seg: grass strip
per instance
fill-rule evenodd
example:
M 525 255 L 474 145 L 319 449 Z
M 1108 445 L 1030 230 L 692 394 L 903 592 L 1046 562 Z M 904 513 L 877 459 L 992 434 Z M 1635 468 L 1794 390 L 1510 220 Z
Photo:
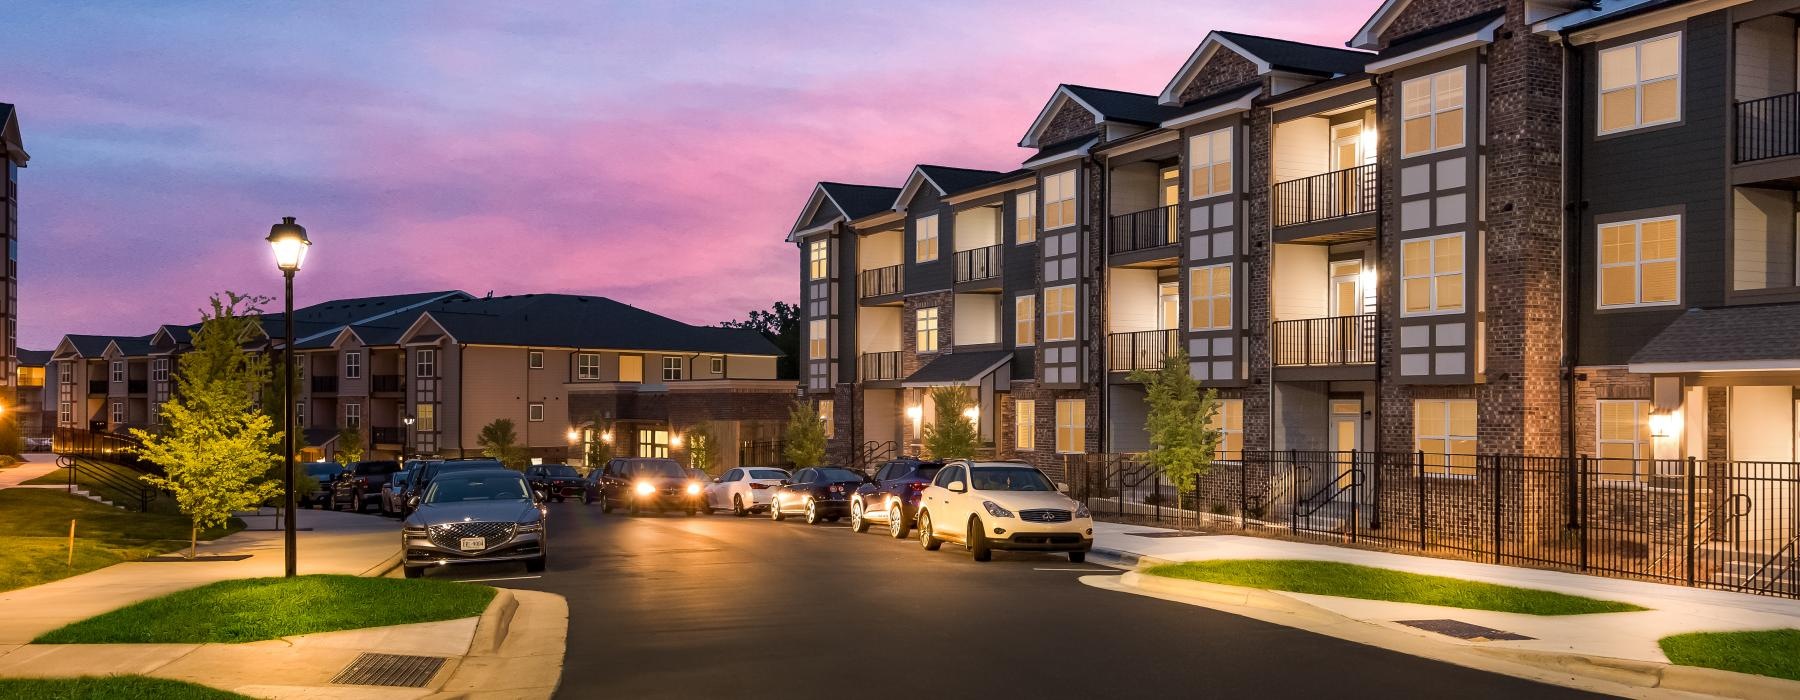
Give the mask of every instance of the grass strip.
M 0 493 L 0 537 L 0 591 L 13 590 L 76 575 L 114 564 L 180 550 L 188 545 L 190 522 L 184 515 L 128 512 L 54 490 L 36 489 L 9 489 Z M 234 519 L 229 526 L 201 532 L 201 539 L 210 540 L 243 529 L 243 523 Z M 75 559 L 73 566 L 68 564 L 68 536 L 70 519 L 76 521 Z
M 1156 566 L 1146 572 L 1153 575 L 1228 585 L 1342 597 L 1549 616 L 1638 611 L 1645 608 L 1630 604 L 1545 591 L 1333 562 L 1302 560 L 1211 560 Z
M 1800 681 L 1800 629 L 1775 629 L 1757 631 L 1692 633 L 1670 636 L 1659 640 L 1659 646 L 1674 664 L 1703 667 Z
M 115 675 L 49 679 L 0 679 L 0 700 L 248 700 L 246 696 L 191 683 L 134 675 Z

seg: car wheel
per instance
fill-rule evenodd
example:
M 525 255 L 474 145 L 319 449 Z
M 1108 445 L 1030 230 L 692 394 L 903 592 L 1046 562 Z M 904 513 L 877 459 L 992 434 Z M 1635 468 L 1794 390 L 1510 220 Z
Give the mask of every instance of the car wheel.
M 734 494 L 732 498 L 732 511 L 734 515 L 741 518 L 749 515 L 749 511 L 745 509 L 742 502 L 741 495 Z
M 1085 563 L 1087 551 L 1072 551 L 1068 553 L 1069 560 L 1073 563 Z
M 602 514 L 610 514 L 614 509 L 612 501 L 603 496 L 601 498 Z
M 353 495 L 351 505 L 352 512 L 360 514 L 364 512 L 366 508 L 366 504 L 363 498 L 362 494 L 358 493 Z
M 423 567 L 407 566 L 403 566 L 404 577 L 410 579 L 420 578 L 423 575 L 424 571 Z
M 863 533 L 868 530 L 869 525 L 864 516 L 864 509 L 861 501 L 858 500 L 852 503 L 851 526 L 854 532 L 859 533 Z
M 593 501 L 593 498 L 590 494 L 584 493 L 582 497 L 582 503 L 585 505 L 592 505 Z
M 533 559 L 526 560 L 525 565 L 527 573 L 540 573 L 545 570 L 547 563 L 547 554 Z
M 985 527 L 977 517 L 971 517 L 968 527 L 969 536 L 967 537 L 968 547 L 974 561 L 981 562 L 991 561 L 992 551 L 985 533 Z
M 931 519 L 928 512 L 920 512 L 918 525 L 919 531 L 919 540 L 923 549 L 927 551 L 936 551 L 942 546 L 942 541 L 935 537 L 932 528 Z
M 903 509 L 897 504 L 890 507 L 889 512 L 889 523 L 890 535 L 895 539 L 903 539 L 908 535 L 909 525 L 905 520 L 903 516 Z
M 804 522 L 809 525 L 816 525 L 822 520 L 818 513 L 816 504 L 813 500 L 809 499 L 806 503 Z
M 779 522 L 785 520 L 785 515 L 782 510 L 780 500 L 777 498 L 772 501 L 770 508 L 771 520 Z

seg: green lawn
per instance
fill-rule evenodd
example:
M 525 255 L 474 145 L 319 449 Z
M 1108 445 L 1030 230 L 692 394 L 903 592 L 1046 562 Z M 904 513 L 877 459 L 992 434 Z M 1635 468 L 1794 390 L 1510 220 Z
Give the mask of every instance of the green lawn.
M 182 549 L 188 544 L 190 522 L 184 516 L 123 511 L 58 491 L 39 489 L 8 489 L 0 492 L 0 575 L 0 591 L 12 590 L 78 574 L 125 561 L 130 561 Z M 71 518 L 76 521 L 75 565 L 68 566 L 67 538 Z M 202 539 L 213 539 L 243 528 L 243 522 L 233 520 L 229 527 L 202 532 Z
M 61 679 L 0 679 L 0 700 L 248 700 L 246 696 L 189 683 L 142 676 L 120 675 L 116 676 L 96 676 Z
M 1215 560 L 1157 566 L 1147 570 L 1148 574 L 1229 585 L 1303 593 L 1537 615 L 1567 615 L 1645 610 L 1630 604 L 1543 591 L 1331 562 L 1299 560 Z
M 1800 681 L 1800 628 L 1756 631 L 1682 634 L 1659 639 L 1659 646 L 1674 664 L 1711 668 Z
M 447 581 L 371 578 L 337 575 L 309 575 L 291 579 L 267 578 L 224 581 L 144 601 L 54 630 L 34 640 L 38 643 L 242 643 L 310 633 L 456 619 L 480 615 L 495 594 L 493 587 Z
M 143 483 L 141 479 L 142 473 L 114 463 L 83 459 L 78 474 L 77 484 L 80 488 L 119 504 L 135 508 L 139 493 L 135 486 Z M 32 485 L 65 485 L 68 481 L 68 471 L 62 468 L 57 468 L 45 474 L 25 482 Z M 172 515 L 179 515 L 179 507 L 173 499 L 164 494 L 150 502 L 150 511 Z M 122 484 L 132 484 L 132 488 L 126 489 Z

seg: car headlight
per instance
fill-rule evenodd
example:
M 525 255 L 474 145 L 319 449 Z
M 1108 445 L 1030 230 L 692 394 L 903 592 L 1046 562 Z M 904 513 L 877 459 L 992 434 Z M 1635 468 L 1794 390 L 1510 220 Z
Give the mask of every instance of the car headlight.
M 518 524 L 517 532 L 522 533 L 533 533 L 541 531 L 543 528 L 542 520 Z
M 424 537 L 428 535 L 428 529 L 425 527 L 406 526 L 402 531 L 404 536 L 411 536 Z
M 983 507 L 991 516 L 999 518 L 1009 518 L 1013 517 L 1013 513 L 1006 509 L 991 501 L 983 501 Z
M 642 495 L 652 495 L 655 491 L 655 487 L 648 482 L 637 482 L 634 487 L 637 494 Z
M 1091 518 L 1091 512 L 1086 504 L 1077 502 L 1074 517 L 1081 518 Z
M 699 494 L 701 490 L 699 484 L 691 481 L 686 487 L 686 493 L 690 495 L 695 495 Z

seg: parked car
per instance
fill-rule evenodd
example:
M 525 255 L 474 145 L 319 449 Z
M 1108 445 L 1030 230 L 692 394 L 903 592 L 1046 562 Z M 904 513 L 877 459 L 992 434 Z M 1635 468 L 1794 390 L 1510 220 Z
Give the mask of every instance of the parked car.
M 416 468 L 414 475 L 409 479 L 408 488 L 402 502 L 402 516 L 408 515 L 417 504 L 433 479 L 440 474 L 483 469 L 505 469 L 504 465 L 497 460 L 485 459 L 461 459 L 457 460 L 440 460 L 428 461 Z
M 906 458 L 890 461 L 880 466 L 870 482 L 858 488 L 851 497 L 850 512 L 852 529 L 857 532 L 865 532 L 872 523 L 886 524 L 893 539 L 904 539 L 909 532 L 917 514 L 922 493 L 942 466 L 942 462 Z
M 402 522 L 403 570 L 407 578 L 419 578 L 428 567 L 460 564 L 523 561 L 528 572 L 542 572 L 547 564 L 548 548 L 546 528 L 547 513 L 526 479 L 517 472 L 502 468 L 482 468 L 438 473 L 425 489 L 415 510 Z
M 702 503 L 702 483 L 692 480 L 678 462 L 664 458 L 618 458 L 610 460 L 601 471 L 598 488 L 603 512 L 609 513 L 616 508 L 625 507 L 631 515 L 636 515 L 646 508 L 655 508 L 659 513 L 666 510 L 683 510 L 689 515 L 696 515 Z
M 412 470 L 404 469 L 391 475 L 387 482 L 383 484 L 380 492 L 381 510 L 382 515 L 398 515 L 401 511 L 401 499 L 407 484 L 414 473 Z
M 306 475 L 316 480 L 317 484 L 311 491 L 296 495 L 297 507 L 314 507 L 327 508 L 331 507 L 333 482 L 344 472 L 344 466 L 336 462 L 319 461 L 321 462 L 310 462 L 299 465 Z
M 867 477 L 857 472 L 839 467 L 816 467 L 803 469 L 796 473 L 791 481 L 772 489 L 770 511 L 772 520 L 780 521 L 796 510 L 803 514 L 806 524 L 817 524 L 820 520 L 834 522 L 849 513 L 849 495 L 867 481 Z
M 563 464 L 531 465 L 525 469 L 524 474 L 528 481 L 549 499 L 560 502 L 567 498 L 585 498 L 585 482 L 574 467 Z
M 944 541 L 964 543 L 976 561 L 989 561 L 993 549 L 1067 552 L 1071 562 L 1082 562 L 1093 545 L 1093 522 L 1088 508 L 1059 492 L 1051 480 L 1039 470 L 1024 463 L 956 461 L 942 466 L 924 492 L 917 521 L 919 541 L 925 550 L 937 550 Z
M 52 450 L 53 442 L 51 437 L 30 437 L 25 439 L 25 446 L 27 451 L 36 452 L 48 452 Z
M 380 491 L 394 473 L 400 471 L 400 464 L 395 460 L 365 460 L 347 464 L 344 471 L 332 484 L 332 508 L 340 510 L 346 509 L 359 513 L 363 512 L 368 504 L 375 503 Z
M 768 467 L 741 467 L 732 469 L 704 486 L 704 496 L 707 509 L 730 509 L 733 514 L 742 517 L 767 509 L 772 500 L 772 489 L 791 479 L 791 474 L 783 469 Z

